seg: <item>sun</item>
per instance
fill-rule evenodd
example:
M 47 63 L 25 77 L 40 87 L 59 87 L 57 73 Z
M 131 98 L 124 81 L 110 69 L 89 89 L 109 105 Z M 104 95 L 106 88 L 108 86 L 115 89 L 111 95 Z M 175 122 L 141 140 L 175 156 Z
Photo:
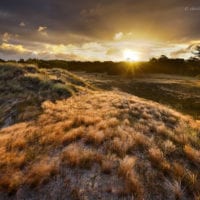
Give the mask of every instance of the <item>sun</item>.
M 139 61 L 139 53 L 131 50 L 129 49 L 127 49 L 123 51 L 123 59 L 126 61 L 130 61 L 128 62 L 136 61 L 134 62 Z

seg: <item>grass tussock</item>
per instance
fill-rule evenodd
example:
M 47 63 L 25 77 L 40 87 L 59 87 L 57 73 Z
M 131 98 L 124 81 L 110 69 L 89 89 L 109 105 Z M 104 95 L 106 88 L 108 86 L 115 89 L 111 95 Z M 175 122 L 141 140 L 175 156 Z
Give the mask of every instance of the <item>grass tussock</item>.
M 118 172 L 119 176 L 121 176 L 124 180 L 125 184 L 123 192 L 126 193 L 131 194 L 131 193 L 135 195 L 137 198 L 138 199 L 142 199 L 143 197 L 143 188 L 138 178 L 136 173 L 134 171 L 134 166 L 137 158 L 131 157 L 126 156 L 120 163 Z
M 103 158 L 101 161 L 101 171 L 106 174 L 110 174 L 112 171 L 114 165 L 112 160 L 111 159 L 107 159 Z
M 79 145 L 75 144 L 71 144 L 63 151 L 62 156 L 62 162 L 67 164 L 72 167 L 76 167 L 87 168 L 91 167 L 92 164 L 96 162 L 100 162 L 101 160 L 101 155 L 97 153 L 96 152 L 89 149 L 81 148 Z
M 184 147 L 184 151 L 187 157 L 195 164 L 199 164 L 200 166 L 200 151 L 197 150 L 193 148 L 189 145 L 185 145 Z
M 166 185 L 165 183 L 166 188 L 168 188 L 172 193 L 173 195 L 174 193 L 174 198 L 178 200 L 179 200 L 183 199 L 184 195 L 184 189 L 181 184 L 181 182 L 175 181 L 174 182 L 166 181 Z
M 166 161 L 166 160 L 163 153 L 160 149 L 152 147 L 152 148 L 149 149 L 149 157 L 153 164 L 156 166 L 160 167 L 164 170 L 169 171 L 170 169 L 170 165 L 168 161 Z
M 16 192 L 17 189 L 21 186 L 24 181 L 24 177 L 22 173 L 19 171 L 13 173 L 11 170 L 10 172 L 2 176 L 1 175 L 0 184 L 0 189 L 3 191 L 7 191 L 8 193 L 12 193 Z M 11 178 L 12 176 L 12 180 Z
M 33 187 L 40 185 L 46 181 L 48 181 L 49 178 L 54 175 L 57 174 L 58 170 L 58 167 L 55 161 L 54 161 L 43 160 L 38 163 L 34 164 L 30 169 L 27 175 L 27 177 L 25 181 L 25 183 Z
M 83 127 L 79 127 L 74 129 L 73 129 L 69 131 L 62 137 L 62 141 L 63 145 L 66 145 L 74 141 L 75 141 L 81 137 L 85 132 L 85 128 Z
M 98 145 L 102 143 L 104 141 L 105 137 L 105 135 L 103 131 L 102 130 L 94 129 L 94 127 L 90 126 L 92 127 L 89 127 L 85 136 L 86 142 L 93 143 Z

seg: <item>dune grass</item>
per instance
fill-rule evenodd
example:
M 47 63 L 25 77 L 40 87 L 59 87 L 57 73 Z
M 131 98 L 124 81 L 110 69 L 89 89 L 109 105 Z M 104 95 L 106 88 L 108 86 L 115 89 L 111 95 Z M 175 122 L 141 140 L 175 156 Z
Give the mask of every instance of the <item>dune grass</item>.
M 109 198 L 120 198 L 151 199 L 157 198 L 164 199 L 179 199 L 183 198 L 190 199 L 198 199 L 200 195 L 199 192 L 200 181 L 199 170 L 200 138 L 198 126 L 193 120 L 159 104 L 148 101 L 121 92 L 90 91 L 90 92 L 73 96 L 67 99 L 60 100 L 53 102 L 48 100 L 42 103 L 42 112 L 35 120 L 16 124 L 0 130 L 0 190 L 6 192 L 13 192 L 26 185 L 33 187 L 41 186 L 51 180 L 52 176 L 59 176 L 62 170 L 69 168 L 70 171 L 75 173 L 77 169 L 86 170 L 99 176 L 107 175 L 107 182 L 113 178 L 119 180 L 117 186 L 110 191 Z M 101 195 L 107 191 L 100 188 L 94 191 Z M 87 191 L 87 187 L 81 192 L 86 195 Z M 77 177 L 71 176 L 71 182 Z M 100 185 L 101 179 L 98 180 Z
M 71 73 L 66 70 L 56 69 L 39 69 L 37 66 L 29 64 L 5 63 L 0 63 L 0 110 L 1 108 L 0 117 L 0 127 L 5 127 L 15 123 L 34 119 L 36 117 L 42 112 L 41 106 L 42 102 L 48 100 L 55 101 L 55 100 L 68 98 L 76 93 L 85 91 L 89 88 L 91 89 L 90 85 L 88 84 L 82 79 Z

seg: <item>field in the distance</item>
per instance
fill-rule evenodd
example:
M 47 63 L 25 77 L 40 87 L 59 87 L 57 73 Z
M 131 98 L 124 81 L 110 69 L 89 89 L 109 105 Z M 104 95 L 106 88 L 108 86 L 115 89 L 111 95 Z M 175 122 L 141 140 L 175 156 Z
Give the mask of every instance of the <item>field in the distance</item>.
M 0 200 L 43 199 L 53 200 L 98 199 L 105 199 L 169 200 L 179 199 L 188 200 L 200 200 L 200 137 L 199 122 L 192 118 L 163 105 L 134 95 L 135 91 L 139 92 L 143 85 L 146 92 L 153 87 L 151 83 L 160 81 L 167 82 L 166 79 L 156 77 L 131 80 L 99 74 L 81 74 L 77 75 L 61 69 L 42 69 L 32 65 L 0 64 L 0 88 L 1 92 L 0 105 L 0 118 L 1 122 L 0 137 Z M 137 81 L 139 89 L 135 90 Z M 160 96 L 164 95 L 163 91 Z
M 197 77 L 181 76 L 162 74 L 146 74 L 130 78 L 124 78 L 120 76 L 113 76 L 105 74 L 99 73 L 95 73 L 75 72 L 78 76 L 82 77 L 90 83 L 100 88 L 107 90 L 111 90 L 115 89 L 129 93 L 137 96 L 155 101 L 168 106 L 177 110 L 185 114 L 188 114 L 192 116 L 196 119 L 200 119 L 200 79 Z

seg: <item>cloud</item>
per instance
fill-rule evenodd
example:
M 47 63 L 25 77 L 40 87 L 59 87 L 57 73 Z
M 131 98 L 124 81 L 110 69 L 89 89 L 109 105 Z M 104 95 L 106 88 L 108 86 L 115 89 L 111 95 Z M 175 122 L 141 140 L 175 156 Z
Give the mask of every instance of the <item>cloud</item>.
M 20 22 L 19 26 L 21 27 L 25 27 L 26 26 L 24 22 Z
M 177 50 L 170 53 L 170 56 L 175 58 L 180 57 L 185 57 L 185 55 L 191 53 L 190 48 L 186 47 L 188 48 L 181 48 Z
M 48 28 L 45 26 L 39 26 L 38 28 L 38 32 L 42 32 L 46 30 Z
M 120 32 L 119 32 L 115 34 L 113 38 L 115 40 L 127 40 L 132 39 L 133 35 L 133 33 L 131 32 L 126 33 Z
M 52 27 L 48 32 L 48 41 L 46 37 L 44 42 L 55 43 L 58 39 L 58 43 L 73 43 L 73 41 L 67 37 L 70 34 L 78 35 L 83 38 L 87 37 L 91 41 L 96 40 L 100 41 L 111 40 L 116 33 L 122 32 L 124 35 L 122 39 L 128 38 L 128 33 L 132 33 L 132 37 L 139 39 L 162 40 L 176 42 L 185 38 L 188 41 L 194 39 L 198 39 L 200 26 L 199 21 L 200 12 L 185 12 L 185 6 L 195 5 L 198 3 L 194 0 L 187 1 L 177 0 L 166 1 L 156 0 L 153 3 L 147 0 L 136 1 L 134 0 L 115 0 L 114 2 L 110 0 L 83 0 L 75 0 L 71 1 L 61 0 L 44 0 L 42 5 L 39 0 L 32 1 L 20 0 L 13 3 L 12 0 L 2 0 L 1 5 L 0 16 L 7 16 L 12 12 L 13 17 L 8 20 L 0 19 L 1 27 L 0 33 L 4 32 L 17 33 L 23 37 L 23 40 L 30 40 L 33 42 L 43 42 L 44 38 L 42 36 L 47 35 L 47 27 Z M 16 27 L 16 20 L 20 22 L 24 22 L 24 16 L 26 16 L 29 26 L 24 29 L 19 29 L 20 27 Z M 36 26 L 42 33 L 38 34 L 33 33 Z M 76 43 L 85 43 L 81 39 Z M 38 21 L 41 26 L 38 28 Z M 37 10 L 37 15 L 35 14 Z
M 37 30 L 42 36 L 48 36 L 48 33 L 46 32 L 47 28 L 46 26 L 39 26 Z
M 2 37 L 2 41 L 4 42 L 8 42 L 11 38 L 11 34 L 10 34 L 6 32 L 5 32 Z
M 200 41 L 196 40 L 198 41 L 191 41 L 190 44 L 186 44 L 182 46 L 184 47 L 180 47 L 178 50 L 171 52 L 170 56 L 175 58 L 180 57 L 185 58 L 189 58 L 194 56 L 194 53 L 193 53 L 195 50 L 196 46 L 200 46 Z
M 93 8 L 85 9 L 81 10 L 80 15 L 82 17 L 87 18 L 87 19 L 96 17 L 101 15 L 102 13 L 102 6 L 99 4 L 98 4 Z
M 106 55 L 111 56 L 115 56 L 121 54 L 121 50 L 116 48 L 110 48 L 106 51 Z
M 62 59 L 66 60 L 89 61 L 97 61 L 95 60 L 104 61 L 110 61 L 108 60 L 117 61 L 121 61 L 124 59 L 123 54 L 124 49 L 129 49 L 132 51 L 137 52 L 142 60 L 147 60 L 151 57 L 158 57 L 163 54 L 172 57 L 181 57 L 184 55 L 190 58 L 189 54 L 182 54 L 187 52 L 183 49 L 189 46 L 186 44 L 181 45 L 177 44 L 156 43 L 145 41 L 124 41 L 118 40 L 120 41 L 100 42 L 95 41 L 93 42 L 87 42 L 83 44 L 61 44 L 39 43 L 34 43 L 34 46 L 30 41 L 29 43 L 19 44 L 3 43 L 0 47 L 0 57 L 3 53 L 4 57 L 6 54 L 9 59 L 24 58 L 30 58 L 28 57 L 34 58 L 36 57 L 42 59 Z
M 9 51 L 19 53 L 24 53 L 29 51 L 21 45 L 17 45 L 5 43 L 2 43 L 0 46 L 0 50 L 4 51 L 8 51 L 9 53 Z
M 116 33 L 114 36 L 114 40 L 121 40 L 123 37 L 124 36 L 123 32 L 118 32 L 120 33 Z
M 0 18 L 6 19 L 12 16 L 11 14 L 5 11 L 1 10 L 0 11 Z

